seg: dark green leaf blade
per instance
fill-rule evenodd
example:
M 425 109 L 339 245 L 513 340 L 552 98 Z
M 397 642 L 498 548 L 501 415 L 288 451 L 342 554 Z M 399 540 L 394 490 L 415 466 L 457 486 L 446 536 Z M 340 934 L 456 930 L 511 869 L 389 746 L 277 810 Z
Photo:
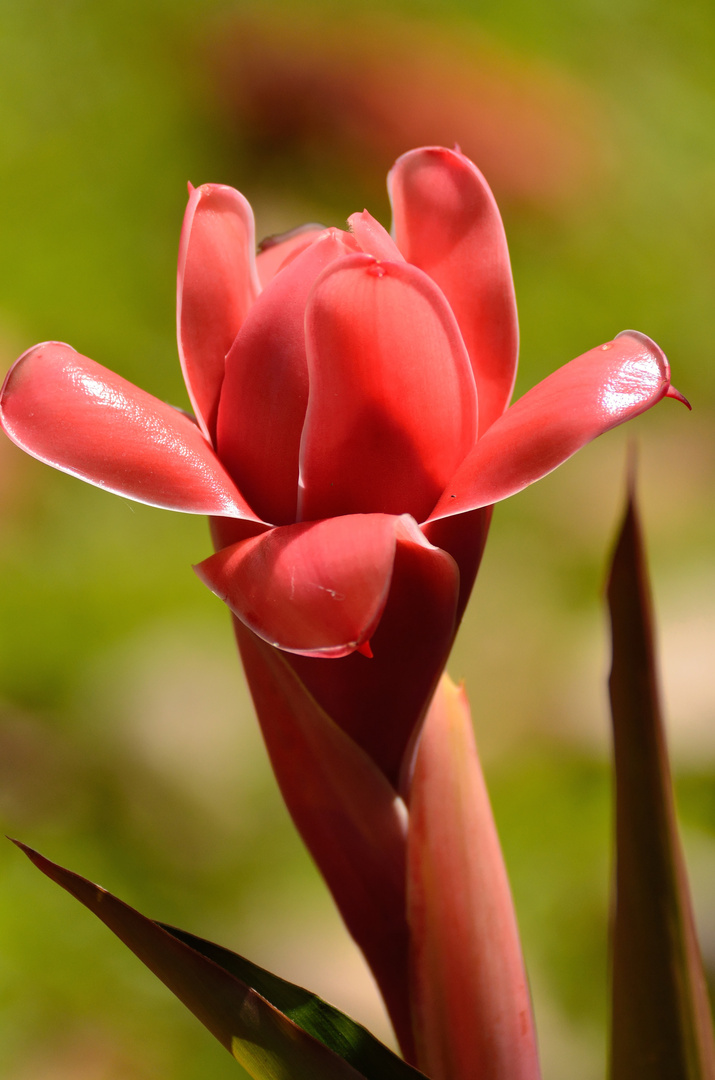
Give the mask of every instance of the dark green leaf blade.
M 40 870 L 87 907 L 170 989 L 256 1080 L 369 1080 L 320 1041 L 304 1030 L 238 977 L 155 922 L 146 918 L 102 888 L 48 860 L 19 841 L 14 841 Z
M 402 1060 L 361 1025 L 314 994 L 271 973 L 232 951 L 177 928 L 161 923 L 162 928 L 254 989 L 282 1013 L 341 1057 L 369 1080 L 418 1080 L 425 1075 Z
M 715 1076 L 715 1044 L 700 951 L 698 946 L 685 867 L 677 830 L 673 791 L 659 698 L 649 586 L 639 522 L 632 490 L 613 559 L 608 587 L 614 654 L 609 685 L 613 720 L 616 799 L 616 862 L 614 920 L 612 942 L 612 1018 L 610 1071 L 612 1080 L 713 1080 Z

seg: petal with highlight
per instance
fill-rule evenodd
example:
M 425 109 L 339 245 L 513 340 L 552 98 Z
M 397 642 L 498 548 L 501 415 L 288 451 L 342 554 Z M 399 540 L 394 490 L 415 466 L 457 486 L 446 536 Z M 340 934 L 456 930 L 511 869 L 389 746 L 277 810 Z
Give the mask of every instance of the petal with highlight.
M 221 550 L 194 568 L 201 578 L 253 632 L 271 644 L 289 652 L 318 657 L 339 657 L 347 655 L 368 641 L 382 616 L 390 585 L 398 535 L 405 532 L 418 533 L 413 522 L 382 514 L 344 516 L 277 528 Z
M 477 444 L 450 481 L 430 518 L 434 520 L 488 505 L 511 496 L 546 475 L 599 435 L 647 410 L 669 393 L 670 371 L 666 356 L 652 340 L 637 331 L 624 331 L 612 341 L 590 350 L 559 369 L 530 390 L 503 415 Z
M 399 158 L 389 175 L 388 184 L 393 210 L 395 240 L 407 260 L 427 273 L 440 287 L 457 318 L 473 367 L 479 400 L 479 419 L 481 435 L 503 412 L 510 400 L 516 373 L 518 350 L 518 321 L 506 238 L 498 208 L 484 177 L 468 158 L 456 150 L 429 147 L 410 151 Z
M 333 261 L 349 253 L 349 235 L 337 229 L 324 230 L 269 283 L 253 305 L 226 359 L 226 371 L 219 408 L 216 445 L 219 456 L 246 497 L 263 519 L 279 525 L 295 522 L 298 495 L 299 449 L 308 398 L 308 372 L 306 354 L 304 319 L 306 300 L 317 276 Z
M 150 505 L 192 513 L 256 519 L 192 418 L 161 401 L 62 343 L 50 342 L 35 346 L 22 355 L 7 375 L 0 397 L 0 420 L 5 431 L 16 444 L 39 460 L 112 492 Z
M 224 375 L 225 358 L 259 289 L 255 265 L 254 221 L 251 207 L 241 194 L 227 185 L 209 184 L 192 190 L 183 222 L 179 251 L 177 290 L 177 333 L 179 354 L 190 398 L 203 432 L 213 440 L 220 391 Z
M 301 448 L 299 517 L 305 520 L 360 512 L 409 513 L 419 521 L 428 514 L 452 473 L 473 444 L 476 433 L 477 407 L 473 376 L 458 326 L 441 292 L 425 274 L 403 262 L 380 262 L 363 253 L 334 262 L 318 279 L 305 309 L 310 392 Z

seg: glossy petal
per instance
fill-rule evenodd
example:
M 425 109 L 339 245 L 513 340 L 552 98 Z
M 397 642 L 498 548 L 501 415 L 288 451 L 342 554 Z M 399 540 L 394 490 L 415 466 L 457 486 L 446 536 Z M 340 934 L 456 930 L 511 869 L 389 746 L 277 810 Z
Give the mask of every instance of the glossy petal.
M 310 223 L 298 227 L 283 234 L 267 237 L 260 242 L 255 262 L 260 283 L 263 289 L 274 278 L 277 273 L 295 257 L 303 251 L 324 231 L 325 227 L 316 223 Z
M 226 373 L 221 393 L 217 429 L 217 452 L 245 496 L 264 520 L 277 524 L 288 524 L 296 521 L 300 442 L 308 398 L 308 378 L 304 321 L 306 300 L 316 278 L 329 263 L 349 252 L 348 235 L 336 229 L 324 230 L 269 283 L 251 309 L 226 359 Z
M 484 433 L 509 404 L 515 378 L 518 352 L 518 324 L 508 249 L 499 211 L 485 179 L 471 161 L 459 152 L 431 146 L 412 151 L 399 158 L 387 179 L 393 208 L 393 231 L 398 246 L 408 261 L 424 270 L 440 287 L 456 316 L 473 366 L 479 399 L 480 434 Z
M 248 203 L 240 193 L 225 185 L 207 184 L 192 191 L 184 218 L 179 250 L 177 297 L 177 333 L 179 354 L 189 395 L 203 431 L 209 438 L 213 437 L 226 356 L 245 317 L 259 290 L 255 266 L 253 213 Z
M 345 516 L 277 528 L 221 550 L 195 568 L 201 578 L 247 626 L 267 642 L 287 651 L 318 657 L 343 657 L 368 642 L 382 616 L 390 586 L 398 537 L 426 544 L 412 519 L 377 514 Z
M 406 816 L 403 802 L 368 755 L 326 715 L 291 669 L 288 656 L 268 646 L 235 619 L 237 636 L 247 677 L 277 781 L 292 818 L 327 883 L 350 933 L 363 951 L 379 985 L 406 1058 L 414 1059 L 408 988 L 408 936 L 406 918 Z M 333 667 L 338 661 L 320 666 Z M 358 656 L 365 666 L 370 662 Z
M 301 496 L 298 515 L 304 520 L 361 512 L 410 513 L 419 521 L 427 515 L 455 468 L 473 444 L 476 432 L 476 394 L 468 358 L 456 322 L 442 294 L 424 273 L 405 263 L 379 262 L 366 255 L 353 255 L 334 263 L 317 281 L 306 308 L 306 334 L 310 380 L 310 394 L 301 449 Z
M 670 384 L 670 371 L 666 357 L 656 344 L 644 335 L 634 331 L 625 331 L 612 341 L 593 349 L 560 368 L 519 399 L 477 444 L 450 481 L 430 518 L 438 519 L 497 502 L 514 494 L 546 475 L 599 435 L 645 411 L 667 395 Z
M 466 695 L 444 675 L 436 693 L 420 736 L 409 800 L 408 867 L 408 921 L 410 926 L 413 1017 L 419 1067 L 435 1080 L 537 1080 L 540 1076 L 529 996 L 508 880 L 476 749 Z
M 20 357 L 7 376 L 0 397 L 0 417 L 4 430 L 17 445 L 43 462 L 117 494 L 156 506 L 186 512 L 245 518 L 257 520 L 192 419 L 62 343 L 51 342 L 35 346 Z

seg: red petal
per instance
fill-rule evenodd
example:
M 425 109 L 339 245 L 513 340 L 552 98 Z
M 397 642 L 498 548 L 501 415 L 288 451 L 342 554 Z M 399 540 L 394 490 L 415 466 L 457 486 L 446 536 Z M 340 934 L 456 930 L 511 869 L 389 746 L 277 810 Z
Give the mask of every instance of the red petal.
M 217 429 L 217 450 L 221 459 L 242 491 L 264 520 L 277 524 L 287 524 L 296 521 L 299 449 L 308 397 L 308 381 L 304 321 L 306 301 L 316 277 L 332 261 L 348 253 L 347 234 L 336 229 L 326 230 L 274 278 L 253 305 L 226 359 L 226 375 L 221 393 Z
M 419 1067 L 435 1080 L 471 1080 L 476 1076 L 497 1080 L 536 1080 L 540 1077 L 530 1001 L 508 880 L 476 749 L 467 698 L 445 675 L 437 691 L 420 736 L 409 800 L 408 867 L 408 921 L 410 926 L 413 1017 Z
M 256 266 L 261 286 L 265 288 L 268 284 L 282 268 L 303 251 L 325 230 L 325 226 L 313 223 L 309 223 L 298 227 L 283 234 L 267 237 L 260 242 L 256 262 Z
M 288 665 L 288 657 L 262 642 L 236 620 L 236 630 L 245 670 L 277 781 L 293 820 L 324 877 L 351 934 L 365 954 L 381 990 L 406 1057 L 413 1057 L 407 974 L 407 937 L 405 889 L 405 811 L 394 789 L 366 754 L 323 712 Z
M 399 158 L 387 179 L 393 208 L 395 240 L 408 261 L 428 273 L 442 290 L 454 312 L 473 365 L 479 401 L 480 433 L 484 433 L 509 404 L 515 378 L 518 352 L 518 328 L 515 299 L 506 238 L 497 205 L 483 175 L 461 152 L 435 147 L 414 150 Z
M 362 251 L 382 260 L 402 262 L 404 258 L 391 236 L 384 228 L 368 211 L 364 210 L 360 213 L 354 213 L 348 219 L 348 224 Z
M 548 474 L 594 438 L 643 412 L 662 399 L 669 390 L 670 370 L 666 357 L 657 345 L 644 335 L 634 331 L 624 331 L 612 341 L 593 349 L 560 368 L 519 399 L 476 445 L 450 482 L 430 518 L 434 520 L 490 504 L 508 497 Z
M 301 449 L 301 479 L 303 487 L 298 516 L 305 520 L 359 512 L 411 513 L 418 521 L 427 515 L 450 476 L 473 444 L 476 425 L 476 394 L 468 358 L 455 320 L 442 294 L 426 275 L 405 263 L 380 262 L 358 253 L 335 262 L 317 281 L 306 310 L 306 334 L 310 380 L 310 394 Z
M 9 372 L 0 395 L 0 417 L 5 431 L 16 444 L 38 459 L 100 487 L 151 505 L 187 512 L 256 519 L 192 419 L 61 343 L 51 342 L 36 346 L 22 355 Z
M 371 638 L 382 615 L 390 586 L 398 536 L 426 544 L 412 520 L 377 514 L 346 516 L 277 528 L 219 551 L 195 568 L 202 579 L 252 631 L 283 650 L 318 657 L 346 656 Z
M 240 193 L 227 186 L 208 184 L 192 190 L 184 219 L 179 248 L 177 295 L 177 331 L 179 354 L 189 395 L 203 432 L 213 438 L 226 355 L 259 289 L 255 265 L 253 215 L 249 204 Z

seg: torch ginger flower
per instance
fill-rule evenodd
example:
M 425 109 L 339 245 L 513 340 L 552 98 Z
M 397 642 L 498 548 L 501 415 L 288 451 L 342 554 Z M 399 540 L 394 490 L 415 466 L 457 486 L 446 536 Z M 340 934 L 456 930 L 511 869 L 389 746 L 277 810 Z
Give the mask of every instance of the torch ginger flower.
M 197 422 L 62 344 L 49 342 L 28 350 L 8 373 L 0 401 L 2 427 L 14 442 L 39 459 L 111 491 L 156 506 L 213 516 L 217 553 L 197 567 L 198 573 L 255 635 L 298 657 L 334 658 L 385 653 L 383 622 L 400 620 L 413 638 L 436 636 L 442 647 L 418 696 L 424 705 L 433 689 L 475 574 L 485 537 L 488 508 L 545 475 L 598 435 L 649 408 L 664 396 L 675 396 L 665 355 L 649 338 L 630 330 L 563 366 L 507 410 L 515 378 L 519 335 L 506 241 L 496 204 L 480 172 L 459 151 L 424 147 L 401 156 L 390 174 L 394 239 L 365 211 L 349 218 L 350 232 L 309 226 L 254 253 L 253 217 L 247 201 L 232 188 L 210 184 L 191 191 L 181 238 L 178 281 L 178 337 L 182 366 Z M 411 709 L 391 747 L 367 730 L 364 709 L 358 727 L 346 717 L 343 726 L 394 776 L 416 715 Z M 423 605 L 421 625 L 409 627 Z M 412 653 L 412 677 L 421 665 Z
M 629 330 L 561 367 L 509 408 L 517 365 L 517 318 L 506 240 L 494 198 L 476 167 L 457 150 L 424 147 L 401 156 L 388 177 L 395 224 L 392 236 L 366 211 L 351 215 L 349 232 L 310 226 L 264 245 L 256 257 L 252 211 L 242 194 L 213 183 L 191 190 L 179 244 L 177 342 L 195 421 L 61 343 L 44 343 L 23 353 L 6 378 L 0 401 L 1 425 L 12 440 L 40 460 L 121 495 L 160 507 L 211 516 L 215 553 L 195 569 L 232 610 L 242 655 L 273 765 L 287 804 L 377 977 L 407 1057 L 412 1048 L 405 893 L 405 831 L 396 791 L 408 792 L 413 744 L 445 663 L 481 558 L 492 506 L 549 473 L 590 440 L 678 392 L 671 387 L 668 361 L 656 344 Z

